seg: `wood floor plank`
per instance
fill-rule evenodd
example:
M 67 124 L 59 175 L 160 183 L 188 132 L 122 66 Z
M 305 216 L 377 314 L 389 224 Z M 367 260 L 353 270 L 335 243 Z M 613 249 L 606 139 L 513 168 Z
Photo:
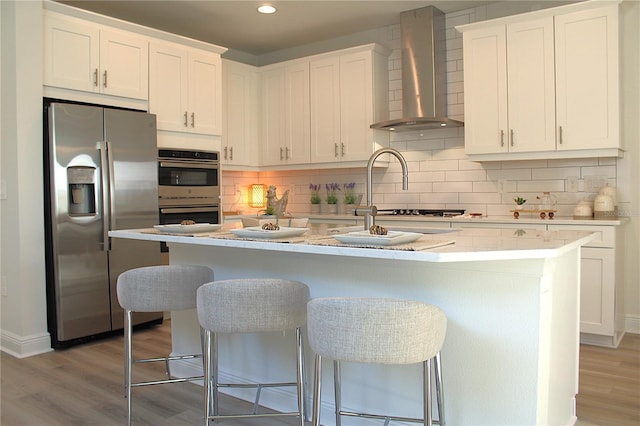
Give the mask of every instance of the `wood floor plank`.
M 0 426 L 41 426 L 97 425 L 101 426 L 122 425 L 126 423 L 126 404 L 123 394 L 123 337 L 114 337 L 24 359 L 16 359 L 4 353 L 0 354 Z M 637 426 L 640 422 L 640 335 L 627 334 L 618 349 L 613 349 L 582 345 L 580 351 L 580 391 L 576 401 L 579 421 L 601 426 Z M 191 382 L 167 386 L 153 386 L 134 390 L 134 424 L 177 426 L 202 424 L 202 387 Z M 136 332 L 136 357 L 163 355 L 171 351 L 170 320 L 163 325 Z M 224 420 L 226 426 L 285 426 L 298 424 L 295 418 Z M 220 404 L 221 410 L 236 412 L 250 412 L 253 404 L 222 395 Z M 143 368 L 136 367 L 137 379 L 153 379 L 163 376 L 163 366 L 154 363 Z

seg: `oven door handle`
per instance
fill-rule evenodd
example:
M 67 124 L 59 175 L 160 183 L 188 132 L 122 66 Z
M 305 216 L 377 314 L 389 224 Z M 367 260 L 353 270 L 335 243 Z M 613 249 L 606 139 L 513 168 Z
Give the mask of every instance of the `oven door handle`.
M 164 214 L 181 213 L 197 213 L 218 212 L 220 207 L 178 207 L 176 208 L 160 208 L 160 213 Z
M 160 161 L 158 165 L 162 168 L 173 167 L 183 168 L 204 169 L 202 168 L 209 169 L 214 169 L 219 167 L 219 163 L 215 162 L 205 162 L 183 161 L 185 162 L 177 161 Z

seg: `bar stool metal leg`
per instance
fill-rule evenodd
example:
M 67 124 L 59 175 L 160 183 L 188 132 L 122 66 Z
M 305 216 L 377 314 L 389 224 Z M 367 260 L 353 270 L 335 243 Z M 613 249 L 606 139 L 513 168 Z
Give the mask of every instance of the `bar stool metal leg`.
M 124 371 L 125 381 L 125 397 L 127 401 L 127 425 L 131 426 L 132 402 L 131 394 L 132 384 L 132 366 L 133 362 L 132 349 L 132 311 L 126 310 L 125 312 L 124 325 L 125 355 Z
M 432 397 L 431 374 L 431 364 L 430 360 L 427 360 L 422 363 L 423 373 L 423 394 L 424 426 L 432 426 Z
M 438 352 L 434 358 L 435 379 L 436 383 L 436 394 L 438 410 L 438 418 L 440 426 L 446 426 L 445 417 L 445 411 L 443 394 L 444 394 L 442 379 L 442 368 L 441 363 L 440 352 Z
M 315 354 L 314 380 L 313 403 L 313 409 L 312 422 L 313 426 L 319 426 L 320 414 L 320 397 L 322 386 L 321 387 L 322 365 L 322 358 L 319 354 Z
M 336 426 L 341 426 L 341 410 L 342 412 L 341 403 L 341 376 L 340 361 L 334 359 L 333 363 L 334 373 L 334 384 L 335 406 Z
M 306 375 L 304 367 L 304 355 L 303 346 L 302 331 L 299 326 L 296 330 L 297 360 L 297 388 L 299 417 L 299 425 L 304 426 L 307 415 L 306 399 L 304 393 L 306 381 Z

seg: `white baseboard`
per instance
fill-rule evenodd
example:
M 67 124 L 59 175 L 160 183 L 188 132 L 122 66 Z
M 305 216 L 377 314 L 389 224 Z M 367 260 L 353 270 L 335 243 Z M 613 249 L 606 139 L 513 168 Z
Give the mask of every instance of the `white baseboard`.
M 17 358 L 24 358 L 52 351 L 51 345 L 51 341 L 49 333 L 44 333 L 28 336 L 19 336 L 13 333 L 2 330 L 0 330 L 0 350 Z
M 625 318 L 625 330 L 627 333 L 640 334 L 640 315 L 627 315 Z

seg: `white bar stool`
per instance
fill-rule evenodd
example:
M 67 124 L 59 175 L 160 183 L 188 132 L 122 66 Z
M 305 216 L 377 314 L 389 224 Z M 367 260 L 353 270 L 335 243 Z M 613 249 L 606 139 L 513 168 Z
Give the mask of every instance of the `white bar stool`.
M 318 426 L 320 422 L 321 367 L 322 357 L 332 359 L 334 368 L 335 405 L 336 425 L 341 426 L 341 416 L 384 419 L 386 425 L 391 421 L 415 422 L 430 426 L 434 424 L 445 425 L 440 354 L 446 332 L 446 316 L 438 307 L 417 301 L 376 298 L 318 298 L 310 301 L 307 308 L 307 325 L 310 348 L 316 352 L 315 360 L 313 412 L 313 425 Z M 341 406 L 340 361 L 383 364 L 402 364 L 423 363 L 423 409 L 424 417 L 420 419 L 359 412 L 343 411 Z M 439 419 L 433 419 L 431 384 L 431 359 L 434 361 L 436 391 Z
M 306 321 L 306 307 L 309 300 L 309 288 L 301 282 L 278 279 L 233 279 L 213 282 L 199 288 L 197 294 L 197 309 L 199 321 L 204 333 L 205 348 L 204 359 L 205 382 L 205 411 L 204 424 L 208 426 L 209 420 L 236 418 L 291 416 L 299 416 L 299 426 L 304 426 L 305 412 L 304 385 L 305 381 L 303 347 L 302 342 L 302 328 Z M 296 329 L 297 382 L 253 384 L 220 383 L 218 379 L 218 333 L 253 333 L 288 330 Z M 298 410 L 293 412 L 275 413 L 258 413 L 260 392 L 263 387 L 297 386 Z M 251 387 L 257 389 L 253 413 L 220 415 L 218 408 L 219 395 L 217 390 L 221 387 Z
M 214 277 L 213 271 L 208 267 L 196 265 L 163 265 L 138 268 L 126 271 L 119 276 L 117 282 L 117 294 L 119 303 L 125 311 L 124 325 L 125 385 L 125 397 L 127 401 L 127 424 L 131 426 L 132 418 L 132 388 L 151 385 L 183 382 L 202 379 L 203 376 L 180 378 L 173 378 L 170 371 L 170 361 L 202 357 L 202 354 L 195 354 L 142 359 L 133 359 L 132 318 L 133 312 L 157 312 L 187 310 L 196 308 L 196 290 L 203 284 L 213 281 Z M 167 370 L 167 379 L 134 383 L 132 379 L 133 363 L 164 362 Z

